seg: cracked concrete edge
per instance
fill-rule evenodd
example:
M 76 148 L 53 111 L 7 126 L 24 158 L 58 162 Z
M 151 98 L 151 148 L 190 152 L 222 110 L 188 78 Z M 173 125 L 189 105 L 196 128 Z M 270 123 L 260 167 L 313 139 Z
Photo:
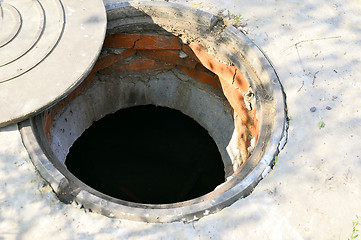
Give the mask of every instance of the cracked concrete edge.
M 241 49 L 240 54 L 247 54 L 244 58 L 251 62 L 249 65 L 259 74 L 257 74 L 264 85 L 267 86 L 265 83 L 269 82 L 273 89 L 274 94 L 270 98 L 275 98 L 277 107 L 276 112 L 277 114 L 276 125 L 273 127 L 279 131 L 276 135 L 274 132 L 274 138 L 271 142 L 279 142 L 278 147 L 278 151 L 282 150 L 287 142 L 287 133 L 288 127 L 287 112 L 286 95 L 280 81 L 274 66 L 268 56 L 264 53 L 262 49 L 258 46 L 242 32 L 238 30 L 234 27 L 230 25 L 226 28 L 224 32 L 227 37 L 231 39 L 231 42 L 239 48 L 237 49 Z M 259 98 L 258 101 L 268 100 L 263 98 L 264 96 L 258 92 L 256 92 L 256 96 Z M 240 68 L 244 68 L 237 60 L 233 59 L 233 63 Z M 255 91 L 259 90 L 255 85 Z M 247 44 L 238 44 L 242 42 Z
M 274 128 L 283 128 L 283 132 L 278 149 L 280 152 L 284 147 L 287 142 L 288 135 L 287 133 L 289 125 L 288 118 L 287 102 L 286 101 L 287 97 L 280 80 L 278 75 L 272 62 L 265 52 L 256 44 L 242 32 L 238 30 L 232 26 L 228 26 L 225 32 L 230 33 L 230 36 L 236 36 L 236 38 L 241 39 L 245 42 L 247 42 L 247 46 L 251 49 L 247 53 L 251 53 L 254 60 L 252 67 L 258 72 L 265 72 L 269 75 L 269 79 L 272 83 L 275 92 L 274 96 L 278 98 L 275 100 L 279 103 L 277 111 L 279 118 L 276 122 L 281 123 L 285 119 L 283 127 L 280 123 Z M 264 77 L 268 77 L 261 75 Z
M 23 143 L 27 151 L 32 162 L 39 173 L 50 185 L 53 188 L 54 192 L 59 192 L 61 183 L 67 181 L 64 175 L 50 162 L 40 146 L 32 128 L 30 120 L 26 120 L 18 124 L 19 129 Z
M 187 19 L 187 23 L 193 24 L 198 26 L 202 26 L 208 30 L 212 29 L 217 23 L 221 19 L 213 14 L 196 9 L 191 8 L 186 6 L 173 3 L 165 2 L 153 1 L 155 2 L 143 1 L 139 2 L 135 2 L 116 2 L 111 4 L 107 4 L 106 7 L 108 22 L 112 21 L 119 18 L 139 17 L 146 17 L 166 19 Z M 182 21 L 178 22 L 181 23 Z
M 288 124 L 287 115 L 286 96 L 278 76 L 271 62 L 264 52 L 250 39 L 242 32 L 230 25 L 224 30 L 222 38 L 230 41 L 233 46 L 234 54 L 230 54 L 229 49 L 221 47 L 217 50 L 232 62 L 236 66 L 243 71 L 247 79 L 252 78 L 257 81 L 249 81 L 251 87 L 255 90 L 258 119 L 260 123 L 260 134 L 253 153 L 246 164 L 231 181 L 236 181 L 232 184 L 237 185 L 237 182 L 249 175 L 252 175 L 256 182 L 255 186 L 270 172 L 274 164 L 274 158 L 278 155 L 280 150 L 284 147 L 287 141 L 287 136 Z M 264 135 L 267 131 L 269 135 L 269 143 L 264 148 Z M 264 154 L 258 166 L 255 165 L 255 158 L 259 157 L 262 152 Z M 268 122 L 267 115 L 275 115 L 274 122 Z M 268 105 L 273 101 L 275 102 L 274 107 Z M 265 166 L 260 168 L 261 164 Z M 253 189 L 247 194 L 251 193 Z M 273 93 L 270 95 L 267 93 Z

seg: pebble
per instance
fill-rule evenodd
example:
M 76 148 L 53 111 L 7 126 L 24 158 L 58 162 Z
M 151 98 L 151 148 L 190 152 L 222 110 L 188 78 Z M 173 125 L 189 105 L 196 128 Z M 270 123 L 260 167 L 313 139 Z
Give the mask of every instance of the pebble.
M 188 54 L 181 50 L 179 53 L 179 57 L 183 59 L 184 58 L 188 57 Z
M 328 110 L 331 110 L 333 108 L 329 106 L 326 106 L 327 111 Z
M 316 111 L 316 107 L 311 107 L 310 110 L 311 112 L 315 112 Z

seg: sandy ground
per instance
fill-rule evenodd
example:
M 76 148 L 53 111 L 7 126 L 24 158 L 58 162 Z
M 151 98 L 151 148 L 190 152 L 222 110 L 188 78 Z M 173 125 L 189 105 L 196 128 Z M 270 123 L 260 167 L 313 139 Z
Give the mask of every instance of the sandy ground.
M 286 93 L 290 120 L 289 137 L 287 145 L 281 153 L 275 169 L 260 183 L 249 197 L 242 199 L 218 213 L 203 218 L 196 222 L 190 223 L 152 224 L 110 219 L 94 213 L 87 213 L 73 205 L 66 205 L 59 202 L 53 193 L 36 172 L 23 145 L 16 125 L 0 128 L 0 239 L 275 239 L 347 239 L 352 234 L 352 224 L 361 213 L 361 137 L 361 0 L 340 1 L 332 0 L 305 1 L 287 0 L 199 0 L 191 1 L 177 0 L 176 2 L 211 12 L 236 15 L 241 14 L 249 37 L 266 52 L 275 66 Z M 326 126 L 320 129 L 318 124 L 322 120 Z M 310 107 L 317 107 L 315 112 L 310 111 Z

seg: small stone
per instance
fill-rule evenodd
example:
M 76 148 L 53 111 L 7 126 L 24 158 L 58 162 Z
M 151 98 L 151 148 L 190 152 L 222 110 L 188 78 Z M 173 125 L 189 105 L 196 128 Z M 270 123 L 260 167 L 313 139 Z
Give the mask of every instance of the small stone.
M 316 107 L 311 107 L 310 110 L 311 112 L 315 112 L 316 111 Z
M 339 97 L 336 96 L 332 96 L 332 101 L 333 101 Z
M 329 106 L 326 106 L 327 111 L 328 110 L 331 110 L 333 108 Z
M 125 48 L 117 48 L 107 47 L 109 48 L 105 48 L 106 52 L 110 54 L 117 54 L 119 55 L 125 51 Z
M 222 13 L 222 14 L 224 17 L 228 16 L 229 12 L 228 10 L 224 10 Z
M 188 54 L 181 50 L 179 53 L 179 57 L 183 59 L 184 58 L 188 57 Z

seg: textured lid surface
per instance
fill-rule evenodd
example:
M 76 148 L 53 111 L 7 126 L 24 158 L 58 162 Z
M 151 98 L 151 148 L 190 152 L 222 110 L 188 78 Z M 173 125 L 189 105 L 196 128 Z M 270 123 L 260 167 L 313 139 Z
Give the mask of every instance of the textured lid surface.
M 8 124 L 17 122 L 37 113 L 60 100 L 75 88 L 87 75 L 96 61 L 102 46 L 106 29 L 106 13 L 102 0 L 0 0 L 0 127 Z

